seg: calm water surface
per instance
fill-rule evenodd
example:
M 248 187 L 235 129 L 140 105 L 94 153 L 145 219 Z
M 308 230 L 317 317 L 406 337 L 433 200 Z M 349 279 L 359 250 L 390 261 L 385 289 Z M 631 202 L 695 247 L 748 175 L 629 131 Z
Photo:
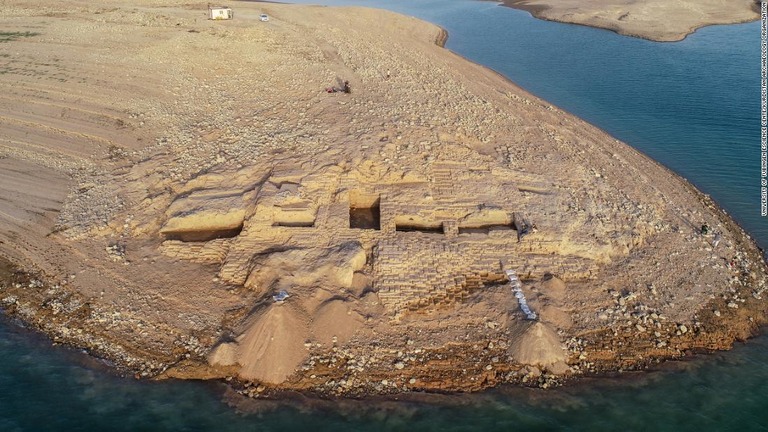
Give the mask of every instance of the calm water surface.
M 222 402 L 223 385 L 186 382 L 145 383 L 118 377 L 77 351 L 56 347 L 12 323 L 0 322 L 0 431 L 96 431 L 215 430 L 219 431 L 342 430 L 435 430 L 460 431 L 565 430 L 582 431 L 647 430 L 651 431 L 768 430 L 768 338 L 760 337 L 727 353 L 716 354 L 655 373 L 627 376 L 618 380 L 601 380 L 554 391 L 503 389 L 478 395 L 447 398 L 438 403 L 370 402 L 327 404 L 303 403 L 259 404 L 260 414 L 244 414 Z M 325 3 L 378 6 L 429 20 L 450 31 L 448 48 L 472 60 L 499 71 L 529 91 L 584 118 L 678 172 L 714 198 L 765 247 L 768 243 L 768 224 L 759 215 L 759 23 L 705 28 L 682 42 L 663 44 L 622 37 L 603 30 L 539 21 L 522 12 L 487 3 L 460 0 L 329 1 Z

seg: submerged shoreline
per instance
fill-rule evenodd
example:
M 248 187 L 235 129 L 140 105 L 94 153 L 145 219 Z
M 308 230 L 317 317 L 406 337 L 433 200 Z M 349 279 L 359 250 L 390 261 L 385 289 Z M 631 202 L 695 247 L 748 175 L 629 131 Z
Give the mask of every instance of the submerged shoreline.
M 417 391 L 475 391 L 507 382 L 546 387 L 584 375 L 651 366 L 660 360 L 685 356 L 687 350 L 718 350 L 749 336 L 765 321 L 765 264 L 756 246 L 724 213 L 680 177 L 590 125 L 534 97 L 501 76 L 439 48 L 448 34 L 435 26 L 383 12 L 354 8 L 333 9 L 272 5 L 243 5 L 242 20 L 219 24 L 201 20 L 200 11 L 154 4 L 139 9 L 86 9 L 116 27 L 89 22 L 110 43 L 128 44 L 140 74 L 111 90 L 125 96 L 125 106 L 107 111 L 99 98 L 73 102 L 55 90 L 60 85 L 88 90 L 93 71 L 82 69 L 83 82 L 45 85 L 25 80 L 6 97 L 10 101 L 34 90 L 46 96 L 26 100 L 29 116 L 7 107 L 8 115 L 44 141 L 46 127 L 74 137 L 65 149 L 49 140 L 49 150 L 71 165 L 54 160 L 12 135 L 8 163 L 32 163 L 72 178 L 73 186 L 60 197 L 64 208 L 21 223 L 25 244 L 4 238 L 0 253 L 37 274 L 17 273 L 4 263 L 14 280 L 3 284 L 0 298 L 8 311 L 59 341 L 88 349 L 140 377 L 199 379 L 237 377 L 232 383 L 243 395 L 258 396 L 296 390 L 327 396 L 360 396 Z M 455 287 L 444 281 L 413 292 L 430 268 L 418 266 L 425 253 L 493 254 L 496 248 L 505 254 L 475 270 L 470 262 L 434 275 L 436 279 L 464 278 Z M 523 321 L 500 270 L 520 266 L 526 295 L 542 321 Z M 255 40 L 267 48 L 256 56 L 231 59 L 227 68 L 191 50 L 200 44 L 236 55 Z M 381 211 L 380 228 L 341 229 L 355 206 Z M 384 31 L 360 42 L 346 36 L 384 18 L 401 30 L 401 34 Z M 56 22 L 62 39 L 73 38 L 82 18 L 66 16 Z M 351 96 L 321 91 L 336 76 L 352 81 Z M 45 109 L 65 106 L 66 119 L 89 133 L 73 134 Z M 131 100 L 134 85 L 154 73 L 146 100 Z M 124 36 L 140 25 L 155 33 L 155 44 Z M 108 75 L 120 76 L 122 59 L 107 57 Z M 710 224 L 723 240 L 695 233 L 701 222 Z M 247 82 L 260 90 L 233 94 L 228 85 Z M 261 8 L 270 11 L 270 26 L 254 27 Z M 272 295 L 281 288 L 292 295 L 284 304 L 272 304 Z M 266 352 L 294 368 L 286 371 L 259 356 Z M 530 217 L 538 228 L 523 238 L 517 235 Z M 433 202 L 456 211 L 453 215 L 435 212 Z M 298 23 L 311 29 L 305 36 L 291 33 Z M 52 23 L 32 18 L 30 24 L 46 30 Z M 499 201 L 497 190 L 512 194 L 515 201 Z M 170 51 L 181 56 L 175 63 L 162 63 Z M 665 278 L 642 280 L 652 268 Z M 410 283 L 395 278 L 402 273 L 415 275 Z M 502 262 L 509 256 L 533 265 Z M 47 45 L 62 43 L 43 32 Z M 709 262 L 711 274 L 693 265 Z M 692 273 L 677 286 L 680 271 Z M 18 18 L 22 7 L 2 19 Z M 701 280 L 724 285 L 704 288 Z M 345 29 L 328 25 L 342 19 Z M 554 264 L 540 255 L 557 255 Z M 399 204 L 397 193 L 412 201 Z M 163 70 L 174 67 L 179 79 Z M 674 259 L 680 247 L 688 255 Z

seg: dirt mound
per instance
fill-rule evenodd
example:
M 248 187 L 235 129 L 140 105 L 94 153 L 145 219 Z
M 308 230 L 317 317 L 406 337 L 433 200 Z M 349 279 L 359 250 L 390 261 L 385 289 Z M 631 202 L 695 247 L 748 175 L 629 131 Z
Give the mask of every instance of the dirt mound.
M 564 282 L 560 279 L 553 276 L 548 279 L 544 280 L 541 284 L 540 288 L 540 292 L 547 297 L 557 302 L 561 302 L 564 298 L 566 293 L 566 286 Z
M 347 341 L 363 323 L 363 319 L 361 315 L 351 309 L 349 305 L 345 302 L 340 300 L 334 300 L 322 306 L 315 315 L 312 327 L 312 333 L 316 341 L 325 344 L 332 343 L 335 336 L 337 343 L 343 343 Z
M 539 316 L 542 322 L 554 325 L 557 329 L 570 329 L 573 325 L 573 320 L 570 314 L 562 309 L 551 304 L 548 304 L 539 309 Z
M 298 308 L 289 304 L 275 304 L 268 307 L 265 311 L 257 312 L 245 322 L 243 333 L 238 336 L 235 342 L 225 343 L 215 349 L 209 359 L 210 363 L 226 366 L 236 364 L 241 366 L 239 373 L 241 378 L 276 384 L 282 382 L 295 371 L 307 354 L 304 345 L 308 335 L 308 328 L 305 314 Z
M 522 364 L 532 365 L 549 366 L 565 360 L 566 356 L 565 350 L 562 348 L 560 339 L 556 332 L 546 324 L 539 322 L 535 322 L 522 332 L 521 336 L 514 340 L 509 349 L 509 354 L 518 362 Z

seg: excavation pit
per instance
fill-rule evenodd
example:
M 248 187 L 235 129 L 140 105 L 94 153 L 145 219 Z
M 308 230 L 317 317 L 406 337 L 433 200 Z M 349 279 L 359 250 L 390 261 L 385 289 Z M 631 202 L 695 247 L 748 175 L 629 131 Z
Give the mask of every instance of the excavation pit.
M 381 224 L 380 197 L 377 195 L 367 195 L 353 190 L 350 194 L 349 225 L 350 229 L 361 229 L 380 230 Z
M 233 228 L 187 231 L 169 232 L 165 233 L 166 240 L 173 240 L 185 242 L 205 242 L 217 239 L 232 238 L 237 237 L 242 232 L 243 226 L 242 224 Z

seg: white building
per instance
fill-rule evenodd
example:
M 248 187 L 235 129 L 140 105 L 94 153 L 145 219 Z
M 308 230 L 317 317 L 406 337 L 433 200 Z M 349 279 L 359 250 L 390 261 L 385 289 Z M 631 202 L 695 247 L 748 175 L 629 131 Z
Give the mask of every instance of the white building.
M 232 9 L 228 7 L 220 6 L 208 6 L 209 15 L 209 19 L 216 20 L 226 20 L 233 19 L 234 15 Z

